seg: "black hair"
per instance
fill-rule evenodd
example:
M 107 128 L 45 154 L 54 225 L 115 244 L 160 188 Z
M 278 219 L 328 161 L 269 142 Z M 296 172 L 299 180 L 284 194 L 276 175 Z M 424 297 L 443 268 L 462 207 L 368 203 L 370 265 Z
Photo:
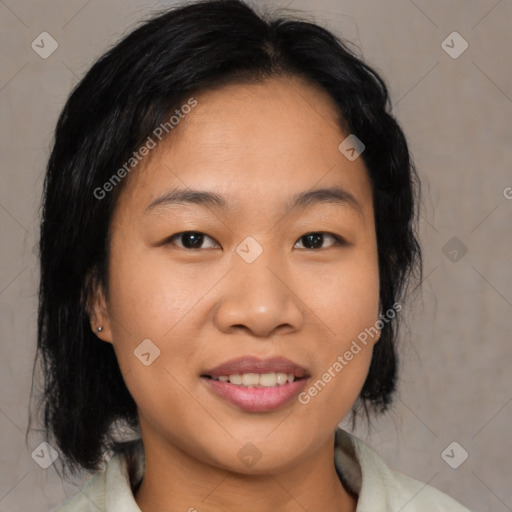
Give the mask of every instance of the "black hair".
M 404 297 L 410 277 L 418 270 L 421 277 L 421 253 L 416 234 L 419 183 L 403 132 L 393 117 L 386 84 L 375 70 L 358 58 L 348 43 L 314 22 L 260 13 L 242 0 L 203 0 L 180 5 L 150 18 L 99 58 L 71 93 L 58 119 L 44 183 L 40 243 L 40 274 L 37 353 L 33 373 L 40 362 L 43 383 L 39 402 L 48 442 L 55 441 L 61 452 L 63 469 L 97 471 L 109 450 L 118 450 L 113 425 L 120 423 L 138 429 L 137 407 L 123 380 L 112 344 L 99 341 L 91 329 L 85 301 L 95 281 L 108 288 L 109 228 L 116 201 L 126 179 L 117 184 L 109 194 L 97 194 L 147 137 L 194 93 L 233 83 L 256 83 L 273 76 L 299 77 L 326 90 L 339 109 L 344 132 L 356 135 L 366 146 L 362 156 L 372 184 L 378 251 L 381 310 L 389 311 Z M 382 413 L 390 403 L 396 385 L 397 367 L 396 345 L 399 317 L 384 321 L 380 339 L 375 346 L 369 372 L 353 412 L 362 405 L 368 417 L 368 409 Z

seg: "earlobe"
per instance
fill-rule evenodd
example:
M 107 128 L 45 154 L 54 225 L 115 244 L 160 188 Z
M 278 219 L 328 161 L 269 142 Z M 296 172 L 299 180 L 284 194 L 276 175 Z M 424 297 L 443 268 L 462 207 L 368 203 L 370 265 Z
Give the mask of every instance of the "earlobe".
M 103 341 L 107 342 L 112 343 L 111 331 L 110 327 L 110 323 L 106 309 L 102 304 L 96 304 L 92 306 L 92 310 L 90 314 L 89 313 L 90 319 L 91 330 L 95 333 L 97 337 Z
M 107 342 L 112 343 L 111 329 L 107 303 L 105 297 L 102 285 L 96 277 L 91 277 L 88 281 L 88 289 L 85 309 L 89 317 L 91 329 L 100 340 Z
M 108 329 L 109 331 L 108 336 L 105 332 L 105 327 L 104 329 L 103 325 L 98 325 L 95 329 L 91 320 L 91 327 L 92 329 L 95 333 L 97 337 L 106 342 L 112 343 L 112 340 L 110 334 L 110 329 Z

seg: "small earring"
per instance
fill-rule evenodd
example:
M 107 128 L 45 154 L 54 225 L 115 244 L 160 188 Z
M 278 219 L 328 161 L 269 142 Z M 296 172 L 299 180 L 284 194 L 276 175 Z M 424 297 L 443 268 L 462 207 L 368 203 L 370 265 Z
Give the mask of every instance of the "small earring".
M 98 332 L 102 332 L 103 331 L 103 327 L 102 326 L 98 326 L 100 327 L 97 327 L 96 331 Z

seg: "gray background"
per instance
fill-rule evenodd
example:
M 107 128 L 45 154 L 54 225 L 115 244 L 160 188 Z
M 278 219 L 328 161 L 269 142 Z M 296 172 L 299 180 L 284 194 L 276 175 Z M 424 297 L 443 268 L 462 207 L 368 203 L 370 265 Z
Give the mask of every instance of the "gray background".
M 422 180 L 425 198 L 422 210 L 421 234 L 425 258 L 425 278 L 419 299 L 403 311 L 408 323 L 400 349 L 402 368 L 400 389 L 392 412 L 375 423 L 371 436 L 364 428 L 356 432 L 373 446 L 391 466 L 447 492 L 474 511 L 512 511 L 512 467 L 510 426 L 512 417 L 512 352 L 510 348 L 512 321 L 512 274 L 510 270 L 512 203 L 512 133 L 511 125 L 512 107 L 512 0 L 458 1 L 395 0 L 376 2 L 348 0 L 287 1 L 259 3 L 308 11 L 308 16 L 358 45 L 364 58 L 380 72 L 390 86 L 395 112 L 406 133 Z M 1 45 L 0 80 L 1 135 L 0 214 L 1 401 L 0 406 L 1 451 L 0 511 L 46 511 L 77 489 L 72 484 L 62 483 L 53 468 L 41 469 L 30 456 L 43 438 L 32 434 L 27 448 L 24 441 L 36 327 L 38 269 L 35 251 L 42 179 L 56 118 L 69 92 L 93 61 L 141 18 L 172 2 L 75 0 L 69 1 L 0 0 Z M 42 59 L 30 46 L 42 31 L 49 32 L 60 46 L 48 59 Z M 458 58 L 452 58 L 440 44 L 455 30 L 470 44 Z M 463 448 L 470 455 L 462 465 L 453 470 L 440 455 L 454 441 L 460 444 L 448 452 L 451 463 L 460 461 Z M 460 43 L 447 41 L 457 51 Z

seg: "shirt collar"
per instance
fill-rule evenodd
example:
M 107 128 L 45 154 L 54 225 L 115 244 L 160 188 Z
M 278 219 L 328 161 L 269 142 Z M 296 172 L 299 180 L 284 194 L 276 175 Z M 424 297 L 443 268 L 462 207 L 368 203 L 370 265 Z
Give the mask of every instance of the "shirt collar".
M 112 457 L 105 471 L 105 512 L 112 512 L 120 510 L 127 512 L 141 512 L 134 498 L 134 491 L 140 483 L 144 474 L 145 464 L 145 458 L 142 440 L 140 439 L 133 443 L 130 458 L 125 454 L 118 453 Z M 363 482 L 363 470 L 358 459 L 358 451 L 354 436 L 339 428 L 335 432 L 334 464 L 339 477 L 344 486 L 357 495 L 361 494 Z

